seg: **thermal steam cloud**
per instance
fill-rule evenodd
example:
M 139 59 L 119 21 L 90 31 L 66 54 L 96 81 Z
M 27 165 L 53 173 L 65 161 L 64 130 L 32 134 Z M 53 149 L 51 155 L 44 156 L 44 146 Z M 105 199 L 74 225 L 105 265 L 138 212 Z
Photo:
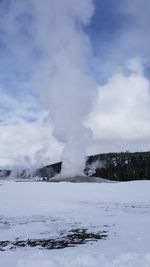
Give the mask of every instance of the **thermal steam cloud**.
M 62 156 L 62 163 L 63 161 L 61 176 L 69 176 L 82 175 L 85 163 L 86 149 L 90 136 L 90 130 L 84 125 L 84 121 L 91 108 L 93 98 L 96 91 L 96 85 L 88 69 L 88 62 L 92 52 L 89 40 L 83 29 L 89 22 L 94 10 L 92 2 L 86 0 L 82 1 L 56 1 L 55 2 L 45 0 L 41 5 L 38 1 L 33 1 L 34 9 L 33 15 L 35 24 L 35 36 L 36 42 L 41 45 L 39 48 L 42 54 L 44 54 L 36 71 L 33 81 L 34 87 L 38 88 L 39 94 L 44 104 L 50 111 L 50 118 L 53 124 L 54 128 L 53 132 L 58 141 L 65 144 Z
M 88 67 L 92 51 L 90 41 L 83 28 L 89 24 L 94 12 L 93 1 L 89 0 L 56 0 L 55 2 L 51 0 L 45 0 L 41 1 L 31 0 L 26 2 L 17 0 L 12 5 L 11 9 L 15 11 L 9 18 L 11 21 L 11 33 L 14 37 L 13 47 L 18 46 L 20 50 L 21 40 L 30 39 L 30 49 L 26 50 L 24 45 L 23 47 L 26 57 L 25 62 L 30 64 L 31 59 L 35 63 L 28 81 L 28 87 L 33 88 L 35 93 L 40 97 L 40 101 L 44 108 L 49 110 L 49 114 L 50 122 L 53 126 L 53 133 L 57 140 L 65 146 L 62 155 L 62 176 L 69 176 L 82 175 L 85 164 L 87 146 L 90 139 L 91 132 L 84 124 L 87 115 L 92 107 L 92 102 L 96 94 L 96 83 L 91 75 Z

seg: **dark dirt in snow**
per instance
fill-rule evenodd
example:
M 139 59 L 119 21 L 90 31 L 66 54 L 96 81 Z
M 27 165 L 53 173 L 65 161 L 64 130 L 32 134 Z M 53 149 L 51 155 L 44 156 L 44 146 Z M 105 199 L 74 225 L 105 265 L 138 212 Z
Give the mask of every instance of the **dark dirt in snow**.
M 31 239 L 23 240 L 17 239 L 14 241 L 0 241 L 0 251 L 5 251 L 11 249 L 22 248 L 29 247 L 33 248 L 36 247 L 38 248 L 51 250 L 52 249 L 62 249 L 68 247 L 73 247 L 77 245 L 80 245 L 85 244 L 88 242 L 101 240 L 105 240 L 107 237 L 107 231 L 105 231 L 94 233 L 88 232 L 88 230 L 86 229 L 74 229 L 70 231 L 69 231 L 67 235 L 63 235 L 60 237 L 56 239 Z

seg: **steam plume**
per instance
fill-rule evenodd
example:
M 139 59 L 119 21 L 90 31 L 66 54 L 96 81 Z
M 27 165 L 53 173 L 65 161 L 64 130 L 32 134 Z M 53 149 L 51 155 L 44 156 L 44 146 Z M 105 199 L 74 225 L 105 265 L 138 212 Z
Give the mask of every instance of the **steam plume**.
M 25 77 L 29 88 L 34 88 L 34 91 L 40 96 L 40 100 L 45 109 L 49 110 L 50 121 L 53 126 L 53 133 L 59 142 L 64 144 L 64 149 L 62 155 L 62 175 L 69 176 L 79 175 L 83 174 L 86 153 L 86 149 L 90 136 L 90 130 L 84 124 L 87 115 L 91 109 L 92 103 L 96 90 L 96 85 L 90 74 L 89 65 L 92 52 L 89 38 L 84 29 L 89 24 L 94 11 L 93 0 L 54 0 L 44 0 L 40 1 L 34 0 L 23 1 L 17 0 L 11 1 L 6 16 L 3 20 L 6 24 L 7 40 L 11 39 L 11 51 L 18 61 L 19 64 L 23 66 L 20 70 Z
M 45 0 L 41 2 L 33 0 L 33 5 L 34 39 L 41 56 L 33 81 L 34 87 L 38 88 L 39 94 L 44 104 L 50 111 L 50 117 L 54 127 L 53 133 L 59 141 L 65 144 L 62 157 L 63 164 L 62 167 L 62 175 L 68 176 L 81 175 L 83 172 L 85 162 L 86 148 L 90 135 L 90 131 L 84 125 L 84 121 L 91 108 L 91 100 L 94 96 L 95 83 L 89 73 L 88 67 L 91 54 L 91 49 L 89 40 L 84 31 L 84 27 L 89 23 L 94 10 L 91 0 L 74 1 L 63 0 L 51 1 Z

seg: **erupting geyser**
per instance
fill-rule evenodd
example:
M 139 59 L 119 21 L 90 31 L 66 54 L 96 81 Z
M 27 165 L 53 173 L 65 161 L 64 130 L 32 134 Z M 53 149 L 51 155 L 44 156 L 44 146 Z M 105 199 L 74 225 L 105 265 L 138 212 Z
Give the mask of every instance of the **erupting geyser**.
M 64 143 L 64 149 L 62 155 L 62 163 L 63 161 L 61 176 L 70 176 L 83 175 L 83 171 L 85 163 L 86 149 L 91 134 L 89 129 L 84 125 L 87 115 L 91 109 L 96 90 L 96 85 L 94 80 L 90 73 L 89 68 L 92 51 L 90 41 L 85 29 L 94 13 L 94 6 L 92 0 L 44 0 L 40 1 L 34 0 L 16 0 L 12 5 L 16 5 L 15 12 L 15 28 L 17 24 L 22 36 L 25 32 L 26 39 L 29 34 L 30 46 L 30 51 L 26 51 L 26 61 L 30 58 L 28 66 L 32 59 L 33 66 L 28 84 L 37 92 L 44 107 L 49 111 L 49 115 L 53 129 L 53 133 L 59 142 Z M 20 27 L 23 20 L 23 28 Z
M 53 132 L 58 141 L 59 141 L 65 144 L 62 156 L 62 169 L 61 176 L 70 176 L 83 175 L 83 170 L 85 165 L 86 149 L 90 136 L 90 130 L 85 127 L 84 123 L 87 115 L 91 109 L 92 102 L 96 91 L 96 85 L 89 73 L 89 60 L 92 53 L 89 39 L 83 28 L 89 24 L 94 11 L 92 0 L 63 0 L 49 1 L 45 0 L 41 2 L 33 0 L 33 11 L 35 36 L 33 37 L 38 41 L 41 57 L 34 78 L 34 86 L 39 89 L 39 93 L 43 103 L 49 110 L 50 117 L 54 127 L 54 131 Z

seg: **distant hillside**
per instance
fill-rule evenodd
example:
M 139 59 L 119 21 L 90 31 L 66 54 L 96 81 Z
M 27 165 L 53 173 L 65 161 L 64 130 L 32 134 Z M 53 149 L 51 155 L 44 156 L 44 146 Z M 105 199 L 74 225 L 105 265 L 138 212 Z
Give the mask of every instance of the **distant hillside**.
M 134 153 L 126 152 L 125 153 L 112 153 L 100 154 L 87 157 L 86 165 L 84 171 L 86 175 L 91 176 L 95 176 L 107 179 L 118 181 L 142 180 L 150 180 L 150 152 L 138 152 Z M 59 163 L 52 164 L 39 169 L 32 173 L 28 170 L 23 170 L 16 174 L 17 178 L 29 178 L 32 176 L 38 176 L 45 180 L 49 179 L 53 177 L 57 174 L 60 173 L 62 164 L 61 162 L 57 162 Z M 0 170 L 0 177 L 9 177 L 11 174 L 11 170 Z
M 95 176 L 107 179 L 111 179 L 117 181 L 143 180 L 145 179 L 150 180 L 150 152 L 140 152 L 132 153 L 128 152 L 122 153 L 124 152 L 120 153 L 111 153 L 101 154 L 90 156 L 87 159 L 86 165 L 84 170 L 85 174 L 91 176 Z M 48 179 L 52 177 L 56 174 L 60 173 L 62 164 L 61 162 L 46 166 L 38 170 L 37 170 L 36 174 L 41 177 L 45 178 L 49 178 Z
M 101 177 L 107 179 L 111 179 L 116 181 L 120 181 L 141 180 L 150 180 L 150 152 L 138 152 L 134 153 L 127 152 L 123 153 L 114 153 L 102 154 L 91 156 L 88 158 L 85 170 L 85 173 L 93 163 L 98 161 L 102 163 L 100 167 L 96 166 L 95 171 L 93 175 L 99 177 Z
M 0 178 L 7 177 L 11 174 L 11 170 L 0 170 Z

